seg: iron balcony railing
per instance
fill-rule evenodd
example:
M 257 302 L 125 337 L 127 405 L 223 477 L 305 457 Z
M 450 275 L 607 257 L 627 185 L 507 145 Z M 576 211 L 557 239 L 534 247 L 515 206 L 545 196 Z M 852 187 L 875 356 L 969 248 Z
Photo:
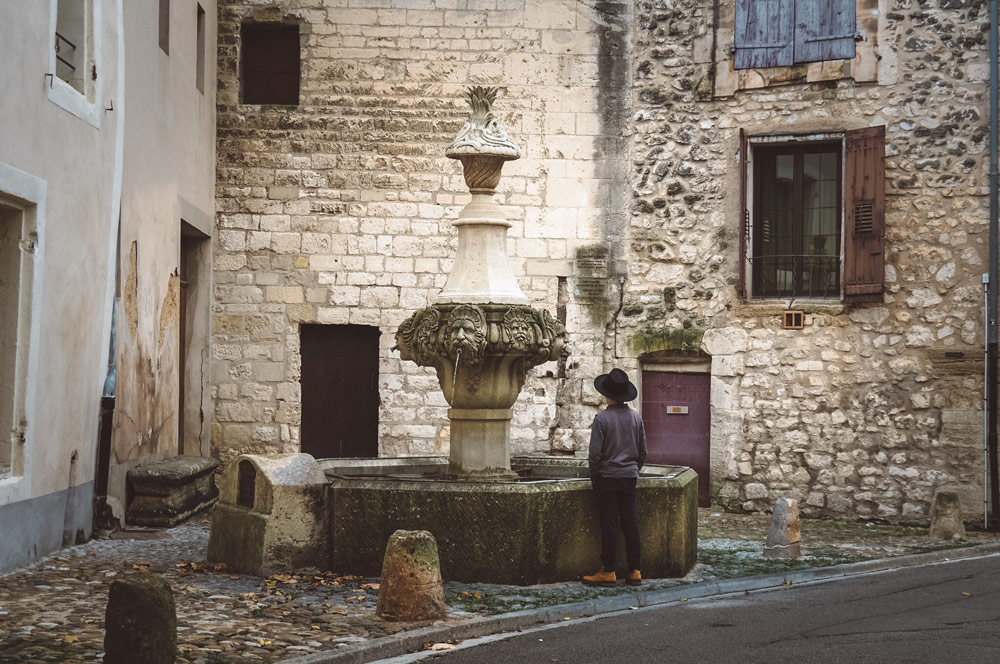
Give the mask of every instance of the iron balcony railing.
M 831 298 L 840 297 L 840 283 L 841 261 L 839 256 L 813 255 L 768 255 L 748 257 L 752 270 L 753 297 Z

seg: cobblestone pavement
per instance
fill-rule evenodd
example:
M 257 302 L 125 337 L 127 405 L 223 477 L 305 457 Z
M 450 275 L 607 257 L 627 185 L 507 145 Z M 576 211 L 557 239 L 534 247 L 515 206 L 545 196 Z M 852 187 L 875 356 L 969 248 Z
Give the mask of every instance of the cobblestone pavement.
M 300 655 L 382 636 L 424 625 L 381 621 L 374 615 L 379 580 L 316 570 L 264 579 L 234 573 L 205 561 L 208 537 L 208 519 L 198 519 L 168 530 L 119 533 L 115 539 L 97 539 L 56 553 L 30 566 L 0 576 L 0 662 L 20 664 L 98 662 L 103 658 L 104 615 L 109 586 L 117 576 L 141 569 L 162 575 L 173 587 L 178 617 L 179 663 L 208 664 L 275 662 Z M 647 581 L 640 590 L 702 581 L 903 555 L 948 547 L 998 542 L 996 535 L 971 530 L 964 542 L 943 543 L 930 540 L 923 529 L 854 522 L 802 521 L 803 558 L 796 560 L 763 560 L 761 554 L 769 520 L 768 515 L 738 515 L 700 509 L 699 565 L 684 579 Z M 636 592 L 635 588 L 591 589 L 574 582 L 527 587 L 446 583 L 450 622 L 469 617 L 572 602 L 610 594 Z

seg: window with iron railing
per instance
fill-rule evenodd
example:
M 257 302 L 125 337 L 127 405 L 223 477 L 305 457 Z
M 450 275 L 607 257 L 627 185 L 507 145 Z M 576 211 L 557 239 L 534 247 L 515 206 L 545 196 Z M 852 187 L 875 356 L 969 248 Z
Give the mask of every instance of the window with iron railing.
M 55 72 L 56 76 L 84 95 L 88 95 L 88 82 L 96 77 L 96 70 L 89 61 L 88 47 L 90 42 L 91 19 L 90 12 L 93 0 L 57 0 L 57 18 L 54 42 L 56 68 Z
M 877 126 L 816 135 L 749 137 L 741 130 L 739 151 L 740 199 L 740 257 L 737 289 L 742 298 L 840 299 L 853 303 L 882 301 L 885 277 L 884 220 L 884 173 L 885 127 Z

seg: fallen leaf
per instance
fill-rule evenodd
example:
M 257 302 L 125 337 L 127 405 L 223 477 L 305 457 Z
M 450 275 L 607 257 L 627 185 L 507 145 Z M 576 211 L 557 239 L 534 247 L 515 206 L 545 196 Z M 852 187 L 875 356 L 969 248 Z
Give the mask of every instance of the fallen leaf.
M 330 613 L 332 613 L 345 616 L 349 614 L 345 611 L 337 610 L 331 610 Z
M 271 645 L 273 641 L 261 639 L 258 641 L 259 645 L 264 646 Z
M 433 643 L 426 649 L 433 651 L 440 651 L 452 649 L 456 647 L 454 644 L 448 643 Z
M 971 593 L 967 592 L 962 592 L 961 595 L 964 596 L 971 596 Z
M 320 626 L 318 625 L 311 625 L 311 629 L 315 630 L 319 630 L 320 628 Z
M 68 644 L 79 643 L 79 638 L 71 635 L 67 635 L 62 638 L 63 642 Z
M 376 591 L 380 589 L 380 583 L 370 583 L 368 584 L 364 584 L 360 587 L 364 590 L 372 591 Z
M 194 594 L 195 594 L 199 593 L 197 589 L 191 586 L 188 586 L 185 588 L 187 592 Z

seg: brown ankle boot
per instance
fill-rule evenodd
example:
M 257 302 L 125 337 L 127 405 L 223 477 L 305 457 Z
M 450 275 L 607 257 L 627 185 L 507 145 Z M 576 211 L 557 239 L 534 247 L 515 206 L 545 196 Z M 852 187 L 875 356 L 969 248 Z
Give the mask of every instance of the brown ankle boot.
M 614 571 L 606 572 L 601 569 L 593 575 L 588 575 L 583 577 L 583 583 L 587 585 L 609 587 L 614 587 L 617 583 L 616 573 Z
M 640 570 L 634 569 L 629 572 L 627 578 L 627 582 L 629 585 L 636 586 L 641 585 L 642 581 Z

